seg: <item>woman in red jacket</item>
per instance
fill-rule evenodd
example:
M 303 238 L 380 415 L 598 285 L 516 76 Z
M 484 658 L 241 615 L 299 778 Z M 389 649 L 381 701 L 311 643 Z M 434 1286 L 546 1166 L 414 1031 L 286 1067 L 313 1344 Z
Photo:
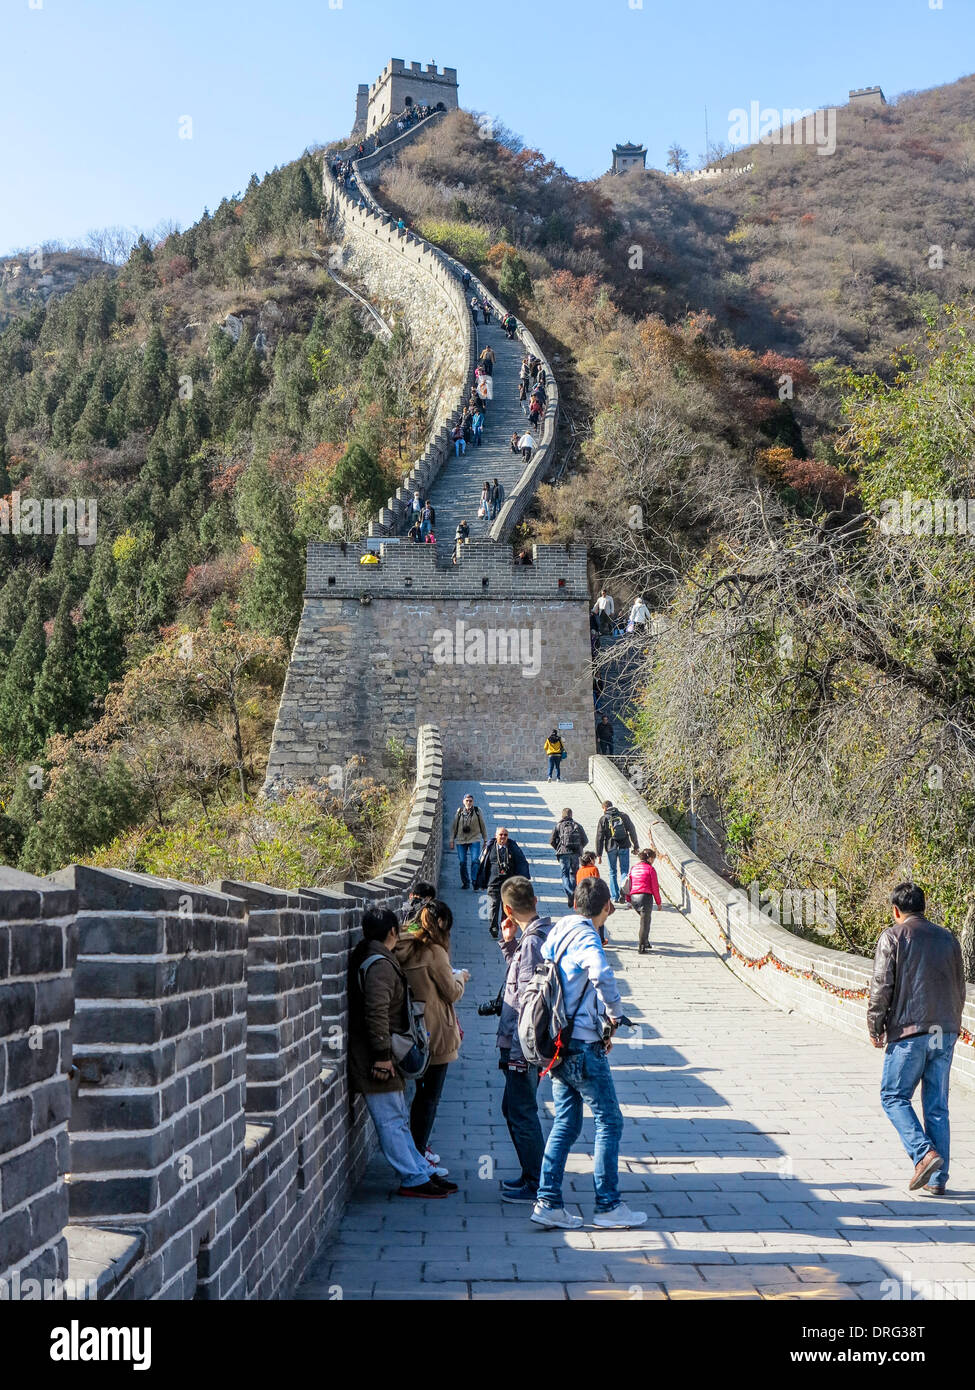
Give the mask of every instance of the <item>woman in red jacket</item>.
M 640 913 L 639 944 L 639 954 L 643 954 L 652 949 L 649 940 L 649 934 L 654 901 L 659 908 L 661 901 L 658 879 L 653 863 L 656 856 L 652 849 L 637 850 L 635 864 L 629 876 L 629 887 L 626 895 L 627 899 Z

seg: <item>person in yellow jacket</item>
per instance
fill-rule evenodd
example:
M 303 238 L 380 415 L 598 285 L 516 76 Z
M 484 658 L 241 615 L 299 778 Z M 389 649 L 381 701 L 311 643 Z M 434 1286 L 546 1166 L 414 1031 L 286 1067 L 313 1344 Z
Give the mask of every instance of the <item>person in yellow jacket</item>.
M 567 755 L 565 747 L 557 730 L 553 729 L 545 742 L 544 751 L 548 758 L 548 781 L 553 780 L 553 773 L 556 780 L 561 780 L 561 761 Z
M 367 564 L 379 564 L 380 562 L 378 556 L 372 552 L 366 552 L 360 559 L 360 565 Z

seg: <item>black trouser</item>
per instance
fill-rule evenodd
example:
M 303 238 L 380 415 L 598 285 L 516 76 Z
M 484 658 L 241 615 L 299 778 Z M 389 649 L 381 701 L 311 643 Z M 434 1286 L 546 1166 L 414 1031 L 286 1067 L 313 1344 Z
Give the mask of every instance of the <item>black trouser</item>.
M 613 755 L 613 743 L 597 738 L 597 750 L 599 754 L 611 756 Z
M 630 901 L 633 907 L 637 909 L 640 915 L 640 921 L 638 943 L 640 947 L 646 947 L 649 941 L 649 937 L 654 901 L 652 894 L 648 893 L 632 894 Z
M 499 1066 L 506 1076 L 501 1108 L 521 1167 L 521 1181 L 536 1190 L 539 1183 L 544 1144 L 537 1104 L 538 1070 L 531 1066 L 525 1071 L 513 1071 L 509 1069 L 510 1049 L 501 1049 Z
M 446 1076 L 448 1063 L 429 1065 L 425 1073 L 416 1083 L 416 1090 L 410 1111 L 410 1129 L 415 1144 L 421 1155 L 425 1152 L 431 1135 Z

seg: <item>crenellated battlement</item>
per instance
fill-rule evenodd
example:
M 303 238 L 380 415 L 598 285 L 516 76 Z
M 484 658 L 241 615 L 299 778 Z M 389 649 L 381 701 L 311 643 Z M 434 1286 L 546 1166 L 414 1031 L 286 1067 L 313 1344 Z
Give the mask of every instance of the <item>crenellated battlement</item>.
M 510 548 L 480 536 L 463 545 L 457 564 L 452 563 L 452 551 L 406 541 L 385 541 L 373 552 L 352 545 L 313 543 L 307 547 L 306 598 L 369 598 L 471 600 L 516 598 L 588 602 L 586 552 L 582 546 L 533 546 L 533 564 L 518 564 Z M 364 555 L 377 553 L 378 563 L 362 563 Z

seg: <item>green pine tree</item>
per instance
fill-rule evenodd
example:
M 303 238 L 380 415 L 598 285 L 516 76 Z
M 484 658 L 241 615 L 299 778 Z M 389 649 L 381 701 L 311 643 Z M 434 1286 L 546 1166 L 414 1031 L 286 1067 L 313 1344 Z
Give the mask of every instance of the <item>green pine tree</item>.
M 109 612 L 104 586 L 97 574 L 93 579 L 85 600 L 81 621 L 78 627 L 75 657 L 78 682 L 85 704 L 89 707 L 105 696 L 111 682 L 121 677 L 124 660 L 124 645 L 121 634 Z
M 31 584 L 26 619 L 14 646 L 0 696 L 0 742 L 6 752 L 21 761 L 39 754 L 43 747 L 44 731 L 35 714 L 33 698 L 34 690 L 44 664 L 46 648 L 41 606 L 40 579 Z
M 76 632 L 73 620 L 70 594 L 67 590 L 63 593 L 55 618 L 52 635 L 34 692 L 34 712 L 38 727 L 42 730 L 45 738 L 57 733 L 72 733 L 79 727 L 87 710 L 75 657 L 76 645 Z

